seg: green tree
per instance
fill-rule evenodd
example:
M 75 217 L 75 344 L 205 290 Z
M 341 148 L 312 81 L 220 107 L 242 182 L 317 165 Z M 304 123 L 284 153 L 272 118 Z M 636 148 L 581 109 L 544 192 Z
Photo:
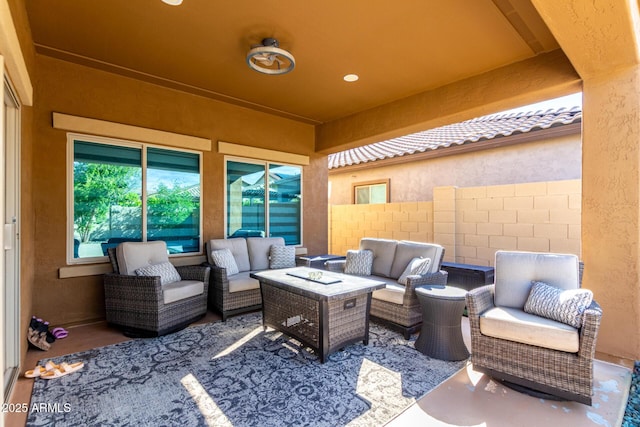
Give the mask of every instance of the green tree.
M 157 232 L 178 227 L 198 209 L 198 203 L 193 195 L 189 193 L 188 189 L 176 184 L 170 188 L 162 182 L 157 188 L 155 193 L 147 196 L 147 208 L 148 214 L 147 219 L 149 230 Z
M 87 163 L 75 162 L 74 167 L 74 224 L 82 242 L 89 241 L 92 233 L 99 224 L 103 223 L 107 220 L 111 206 L 140 206 L 140 194 L 133 189 L 136 183 L 140 182 L 140 169 L 136 168 L 107 164 Z

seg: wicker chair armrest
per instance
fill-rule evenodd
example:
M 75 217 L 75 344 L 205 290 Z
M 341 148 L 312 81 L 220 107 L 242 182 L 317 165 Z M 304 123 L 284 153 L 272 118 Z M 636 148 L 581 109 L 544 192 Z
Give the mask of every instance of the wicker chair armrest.
M 445 286 L 447 282 L 448 272 L 441 270 L 435 273 L 423 275 L 411 275 L 407 276 L 407 282 L 405 286 L 405 291 L 403 299 L 403 306 L 416 306 L 420 304 L 416 294 L 415 289 L 421 286 Z
M 161 284 L 161 280 L 159 276 L 144 276 L 122 275 L 114 273 L 109 273 L 104 275 L 103 281 L 105 290 L 105 298 L 112 300 L 128 300 L 133 299 L 153 302 L 157 305 L 163 305 L 163 294 Z
M 327 260 L 324 265 L 327 271 L 337 272 L 341 272 L 340 273 L 344 271 L 344 267 L 346 263 L 346 260 Z
M 215 289 L 219 289 L 227 293 L 229 292 L 229 283 L 226 268 L 219 267 L 211 264 L 205 264 L 210 267 L 209 278 L 209 282 Z
M 413 291 L 416 287 L 428 285 L 435 286 L 446 286 L 448 277 L 448 272 L 441 270 L 432 274 L 418 275 L 411 275 L 407 276 L 407 281 L 406 288 Z
M 468 315 L 472 337 L 474 333 L 480 334 L 480 315 L 491 308 L 495 307 L 494 300 L 495 285 L 491 285 L 487 285 L 473 289 L 467 293 L 466 300 Z
M 580 330 L 580 341 L 579 356 L 590 359 L 594 359 L 598 331 L 602 316 L 602 310 L 597 302 L 593 301 L 591 305 L 584 311 L 583 316 L 582 326 Z
M 201 281 L 207 283 L 209 283 L 210 268 L 208 266 L 200 265 L 201 266 L 195 265 L 191 266 L 180 266 L 176 267 L 176 268 L 182 280 L 190 280 Z

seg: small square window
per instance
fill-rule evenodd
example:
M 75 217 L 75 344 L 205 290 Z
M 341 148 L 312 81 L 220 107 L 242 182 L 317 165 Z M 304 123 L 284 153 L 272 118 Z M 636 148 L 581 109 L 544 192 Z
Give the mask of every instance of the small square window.
M 378 182 L 354 184 L 354 199 L 353 197 L 354 204 L 372 204 L 387 203 L 389 200 L 388 190 L 389 186 L 389 181 L 384 182 Z

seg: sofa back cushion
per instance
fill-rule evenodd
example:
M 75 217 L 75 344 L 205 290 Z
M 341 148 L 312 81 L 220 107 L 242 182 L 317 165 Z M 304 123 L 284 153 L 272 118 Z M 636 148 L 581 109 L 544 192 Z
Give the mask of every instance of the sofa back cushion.
M 397 241 L 393 240 L 372 238 L 362 238 L 360 242 L 360 250 L 369 250 L 373 252 L 372 274 L 385 277 L 391 277 L 391 270 L 396 251 Z M 399 274 L 393 278 L 397 279 L 407 265 L 405 264 Z M 408 262 L 414 257 L 412 257 L 406 261 Z
M 270 263 L 269 261 L 270 249 L 272 245 L 277 245 L 284 246 L 286 241 L 281 237 L 271 237 L 267 238 L 257 237 L 249 237 L 246 239 L 250 265 L 250 271 L 269 269 Z
M 532 252 L 497 251 L 495 261 L 495 306 L 523 309 L 529 296 L 533 281 L 539 281 L 564 290 L 575 289 L 579 288 L 579 261 L 577 255 L 567 254 L 539 253 Z
M 116 249 L 116 256 L 120 274 L 127 275 L 136 275 L 136 270 L 144 267 L 169 261 L 166 243 L 163 241 L 152 241 L 150 242 L 124 242 L 119 244 Z
M 231 238 L 229 239 L 214 239 L 209 241 L 207 252 L 208 262 L 213 265 L 215 265 L 211 256 L 211 252 L 215 250 L 228 249 L 230 250 L 235 260 L 239 272 L 248 271 L 250 270 L 250 264 L 247 243 L 245 238 Z
M 440 270 L 442 256 L 444 249 L 441 245 L 428 243 L 405 241 L 398 242 L 389 277 L 397 279 L 401 276 L 411 261 L 415 258 L 428 258 L 432 260 L 426 273 L 434 273 Z

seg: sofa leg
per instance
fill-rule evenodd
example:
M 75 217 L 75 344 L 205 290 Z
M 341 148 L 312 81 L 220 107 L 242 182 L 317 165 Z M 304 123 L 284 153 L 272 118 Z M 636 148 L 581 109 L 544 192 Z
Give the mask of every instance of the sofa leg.
M 406 326 L 398 324 L 382 318 L 370 315 L 370 319 L 375 322 L 397 332 L 401 333 L 405 340 L 410 340 L 412 334 L 417 333 L 421 330 L 422 322 L 415 325 L 410 326 Z

